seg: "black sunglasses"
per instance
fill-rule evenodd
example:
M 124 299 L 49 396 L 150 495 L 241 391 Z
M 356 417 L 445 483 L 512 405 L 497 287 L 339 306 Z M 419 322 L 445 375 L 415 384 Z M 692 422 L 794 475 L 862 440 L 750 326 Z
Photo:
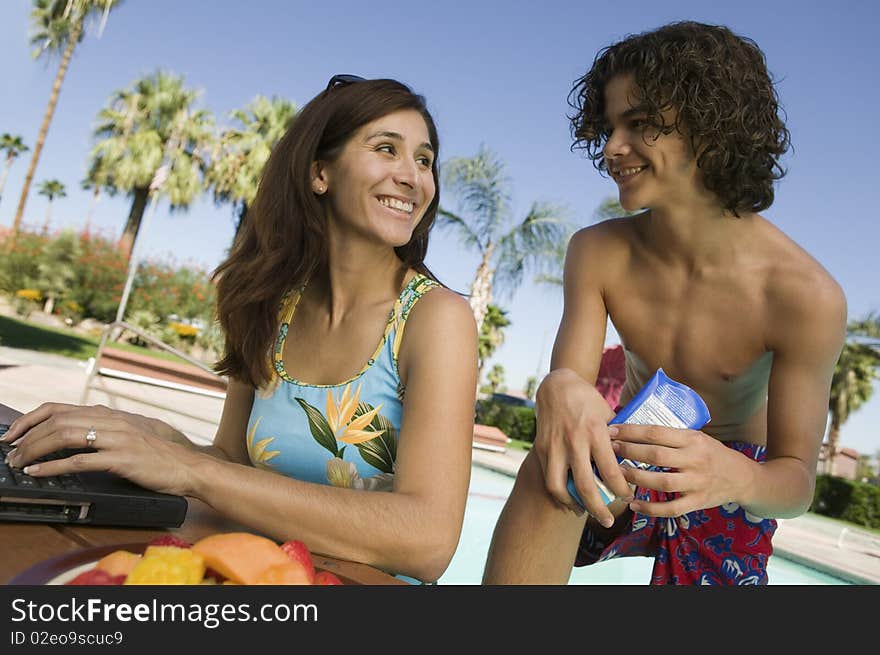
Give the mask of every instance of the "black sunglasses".
M 361 81 L 365 81 L 365 78 L 356 75 L 346 74 L 336 74 L 330 78 L 326 88 L 326 92 L 335 87 L 345 86 L 349 84 Z

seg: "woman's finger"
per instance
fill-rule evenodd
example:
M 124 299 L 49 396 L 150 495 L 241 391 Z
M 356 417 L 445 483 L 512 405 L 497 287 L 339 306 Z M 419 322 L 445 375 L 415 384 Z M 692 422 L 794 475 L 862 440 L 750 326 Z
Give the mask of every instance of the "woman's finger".
M 79 453 L 65 458 L 30 464 L 23 468 L 24 473 L 33 477 L 46 477 L 90 471 L 111 471 L 116 458 L 113 453 L 96 451 Z
M 15 467 L 23 467 L 36 460 L 61 450 L 92 448 L 98 450 L 112 449 L 115 443 L 127 433 L 124 422 L 105 419 L 96 426 L 91 425 L 89 416 L 61 421 L 56 417 L 40 424 L 33 430 L 40 431 L 35 435 L 30 434 L 9 454 L 8 462 Z
M 56 403 L 44 403 L 37 408 L 20 416 L 11 423 L 9 429 L 0 439 L 0 441 L 7 442 L 12 442 L 16 441 L 36 425 L 46 420 L 52 415 L 65 413 L 74 410 L 78 406 Z

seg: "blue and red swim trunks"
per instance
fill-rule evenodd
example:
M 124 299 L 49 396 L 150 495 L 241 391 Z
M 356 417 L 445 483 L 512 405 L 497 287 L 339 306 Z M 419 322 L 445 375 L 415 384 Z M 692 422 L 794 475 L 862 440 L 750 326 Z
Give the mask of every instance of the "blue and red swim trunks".
M 731 503 L 712 508 L 697 510 L 675 518 L 652 517 L 633 512 L 629 526 L 609 544 L 603 544 L 589 528 L 584 530 L 574 566 L 584 566 L 616 557 L 647 556 L 655 558 L 650 585 L 762 585 L 768 582 L 766 567 L 772 551 L 771 540 L 777 526 L 777 521 L 752 516 L 737 504 Z M 765 461 L 766 447 L 742 442 L 724 442 L 730 447 L 759 462 Z M 677 495 L 638 487 L 634 495 L 637 499 L 655 502 L 674 499 Z

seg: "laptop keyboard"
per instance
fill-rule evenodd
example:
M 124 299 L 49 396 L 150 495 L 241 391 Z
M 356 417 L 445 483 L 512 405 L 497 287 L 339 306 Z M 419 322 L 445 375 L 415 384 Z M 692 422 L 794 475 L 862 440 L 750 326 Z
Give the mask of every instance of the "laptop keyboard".
M 13 449 L 8 443 L 2 442 L 0 446 L 0 489 L 6 490 L 30 488 L 35 489 L 46 489 L 83 491 L 84 490 L 76 474 L 67 474 L 55 476 L 35 477 L 24 474 L 22 469 L 9 466 L 5 461 L 8 454 Z M 57 451 L 46 456 L 36 459 L 34 463 L 64 458 L 74 454 L 79 451 L 69 449 Z M 7 432 L 9 425 L 0 423 L 0 437 Z

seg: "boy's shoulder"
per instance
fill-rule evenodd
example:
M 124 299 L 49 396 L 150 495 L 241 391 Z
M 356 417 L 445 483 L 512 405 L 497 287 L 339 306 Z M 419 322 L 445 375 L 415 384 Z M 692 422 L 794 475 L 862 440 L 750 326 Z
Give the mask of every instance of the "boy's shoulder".
M 769 306 L 775 309 L 774 313 L 779 321 L 790 326 L 797 323 L 805 324 L 817 321 L 834 324 L 846 321 L 846 298 L 842 287 L 824 266 L 798 244 L 779 230 L 774 247 L 774 257 L 765 279 L 765 293 Z
M 637 238 L 637 226 L 643 220 L 647 212 L 643 213 L 606 219 L 580 229 L 572 237 L 572 246 L 589 248 L 600 244 L 605 247 L 612 246 L 616 244 L 622 246 L 630 243 Z
M 786 296 L 796 296 L 809 295 L 811 290 L 823 296 L 843 296 L 843 291 L 832 275 L 819 261 L 792 238 L 778 228 L 762 218 L 769 231 L 767 240 L 772 252 L 767 255 L 772 258 L 773 263 L 768 278 L 768 290 L 780 294 L 779 300 L 784 300 Z

